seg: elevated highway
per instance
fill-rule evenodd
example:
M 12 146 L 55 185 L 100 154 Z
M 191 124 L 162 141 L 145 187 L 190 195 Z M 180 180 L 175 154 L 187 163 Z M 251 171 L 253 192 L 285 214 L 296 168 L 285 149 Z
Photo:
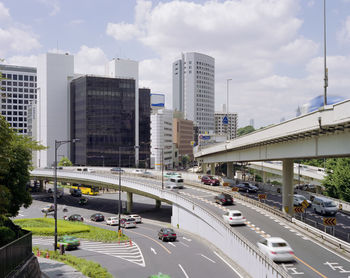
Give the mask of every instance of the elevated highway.
M 335 157 L 345 157 L 350 156 L 350 99 L 332 106 L 326 106 L 315 112 L 295 118 L 279 124 L 270 126 L 247 135 L 223 143 L 207 146 L 204 148 L 197 148 L 194 155 L 197 161 L 202 164 L 203 173 L 205 172 L 209 163 L 213 174 L 215 172 L 215 163 L 227 163 L 227 176 L 232 177 L 232 166 L 234 162 L 270 161 L 277 160 L 282 161 L 283 181 L 283 207 L 286 212 L 293 213 L 292 194 L 293 196 L 293 161 L 299 159 Z
M 269 213 L 265 208 L 235 195 L 235 204 L 233 208 L 241 210 L 247 218 L 247 225 L 242 227 L 230 227 L 222 221 L 222 215 L 228 208 L 214 203 L 213 198 L 217 193 L 212 191 L 220 191 L 224 189 L 202 188 L 188 186 L 183 190 L 178 191 L 162 190 L 160 181 L 142 178 L 137 178 L 122 176 L 122 183 L 123 189 L 144 194 L 172 204 L 172 214 L 171 221 L 172 225 L 199 235 L 212 243 L 249 273 L 250 277 L 293 277 L 297 275 L 301 277 L 346 277 L 350 271 L 350 263 L 346 257 L 348 252 L 344 250 L 344 255 L 339 255 L 337 251 L 326 247 L 314 240 L 315 236 L 303 232 L 293 225 L 290 218 L 284 218 L 273 212 Z M 263 237 L 271 236 L 281 236 L 289 242 L 295 251 L 296 262 L 287 264 L 277 265 L 264 256 L 256 247 L 256 242 Z M 99 173 L 88 173 L 84 174 L 74 172 L 58 171 L 58 181 L 75 182 L 82 183 L 86 182 L 111 188 L 118 188 L 118 178 L 114 175 Z M 31 174 L 34 179 L 53 179 L 53 171 L 41 170 L 35 170 Z

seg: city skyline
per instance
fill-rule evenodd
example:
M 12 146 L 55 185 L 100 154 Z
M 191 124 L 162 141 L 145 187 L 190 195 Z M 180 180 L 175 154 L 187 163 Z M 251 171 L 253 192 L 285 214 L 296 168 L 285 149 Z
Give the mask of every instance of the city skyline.
M 150 87 L 154 93 L 164 93 L 166 97 L 166 108 L 172 108 L 172 62 L 179 58 L 180 53 L 193 51 L 212 56 L 216 60 L 215 111 L 219 111 L 226 100 L 226 79 L 231 78 L 229 111 L 239 113 L 239 127 L 248 125 L 251 118 L 255 118 L 255 127 L 259 127 L 278 122 L 283 117 L 287 119 L 294 117 L 296 108 L 323 93 L 323 1 L 297 1 L 293 0 L 279 1 L 268 0 L 220 1 L 90 1 L 89 5 L 83 5 L 82 1 L 75 2 L 35 0 L 23 2 L 5 0 L 0 2 L 0 58 L 5 59 L 5 64 L 21 66 L 36 66 L 37 56 L 48 51 L 68 52 L 75 56 L 75 67 L 79 73 L 104 74 L 104 64 L 114 57 L 127 58 L 140 61 L 140 87 Z M 328 94 L 348 97 L 350 67 L 348 49 L 350 41 L 350 1 L 346 0 L 327 1 L 327 62 L 329 70 L 329 83 Z

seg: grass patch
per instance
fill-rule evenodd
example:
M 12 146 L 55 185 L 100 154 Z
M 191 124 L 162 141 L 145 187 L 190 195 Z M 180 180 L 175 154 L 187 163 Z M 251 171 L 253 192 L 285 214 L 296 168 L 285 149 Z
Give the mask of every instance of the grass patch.
M 95 262 L 86 260 L 82 258 L 81 258 L 68 254 L 61 255 L 59 252 L 55 251 L 44 250 L 40 249 L 41 255 L 41 257 L 45 257 L 47 253 L 48 252 L 49 252 L 50 258 L 51 260 L 55 260 L 66 264 L 71 266 L 85 275 L 85 276 L 95 278 L 113 278 L 112 274 L 109 273 L 106 268 L 104 268 L 99 264 Z M 33 247 L 33 251 L 35 255 L 39 249 L 38 247 Z
M 109 242 L 113 242 L 129 240 L 129 238 L 123 234 L 120 238 L 118 238 L 117 231 L 113 231 L 77 222 L 72 222 L 59 219 L 57 221 L 57 231 L 58 235 L 72 235 L 79 238 L 82 238 L 94 241 Z M 33 235 L 38 236 L 54 236 L 54 219 L 50 218 L 33 218 L 31 219 L 18 219 L 14 220 L 14 223 L 20 226 L 24 229 L 32 231 Z

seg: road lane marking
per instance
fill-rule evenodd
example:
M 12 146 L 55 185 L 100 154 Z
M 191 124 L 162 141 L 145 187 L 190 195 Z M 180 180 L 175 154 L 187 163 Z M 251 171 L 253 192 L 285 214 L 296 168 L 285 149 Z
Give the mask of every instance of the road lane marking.
M 178 242 L 181 244 L 187 247 L 188 247 L 190 246 L 182 242 Z
M 324 278 L 326 278 L 328 277 L 324 275 L 308 264 L 296 256 L 294 256 L 295 258 L 306 266 L 310 268 L 312 270 L 319 275 Z
M 186 278 L 190 278 L 189 277 L 183 268 L 179 263 L 178 265 L 185 275 Z
M 189 239 L 185 237 L 181 237 L 185 240 L 191 242 L 192 240 L 193 239 Z
M 215 251 L 213 252 L 225 263 L 241 278 L 245 278 L 234 268 L 223 258 Z
M 152 252 L 156 255 L 157 254 L 155 250 L 156 249 L 153 249 L 152 247 L 150 248 Z
M 173 243 L 169 242 L 167 243 L 171 245 L 175 247 L 176 247 Z
M 217 263 L 215 261 L 202 254 L 200 254 L 201 256 L 214 263 Z
M 165 246 L 154 239 L 148 236 L 144 235 L 140 233 L 138 233 L 134 231 L 128 230 L 128 232 L 131 232 L 137 234 L 141 236 L 143 236 L 155 242 L 168 252 L 170 255 L 171 253 L 171 251 L 165 247 Z

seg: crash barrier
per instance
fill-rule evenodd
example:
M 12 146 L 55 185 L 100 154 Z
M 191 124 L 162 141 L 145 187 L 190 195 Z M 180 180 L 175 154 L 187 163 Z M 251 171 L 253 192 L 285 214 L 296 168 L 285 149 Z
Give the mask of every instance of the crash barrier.
M 196 232 L 200 231 L 201 236 L 215 245 L 239 265 L 252 277 L 259 277 L 263 278 L 276 277 L 291 277 L 283 268 L 276 264 L 267 257 L 261 253 L 257 247 L 251 243 L 242 235 L 233 229 L 217 216 L 194 202 L 188 198 L 175 192 L 164 190 L 154 184 L 151 180 L 147 183 L 144 178 L 140 181 L 122 177 L 122 182 L 123 188 L 131 188 L 140 192 L 146 192 L 146 193 L 160 198 L 172 202 L 173 208 L 172 224 L 180 227 L 191 232 Z M 113 187 L 118 186 L 118 178 L 114 175 L 100 175 L 92 173 L 77 173 L 60 171 L 57 176 L 57 180 L 86 182 Z M 48 171 L 42 170 L 35 170 L 31 172 L 31 177 L 42 178 L 53 178 L 53 174 Z M 193 220 L 196 221 L 190 221 L 186 218 Z

